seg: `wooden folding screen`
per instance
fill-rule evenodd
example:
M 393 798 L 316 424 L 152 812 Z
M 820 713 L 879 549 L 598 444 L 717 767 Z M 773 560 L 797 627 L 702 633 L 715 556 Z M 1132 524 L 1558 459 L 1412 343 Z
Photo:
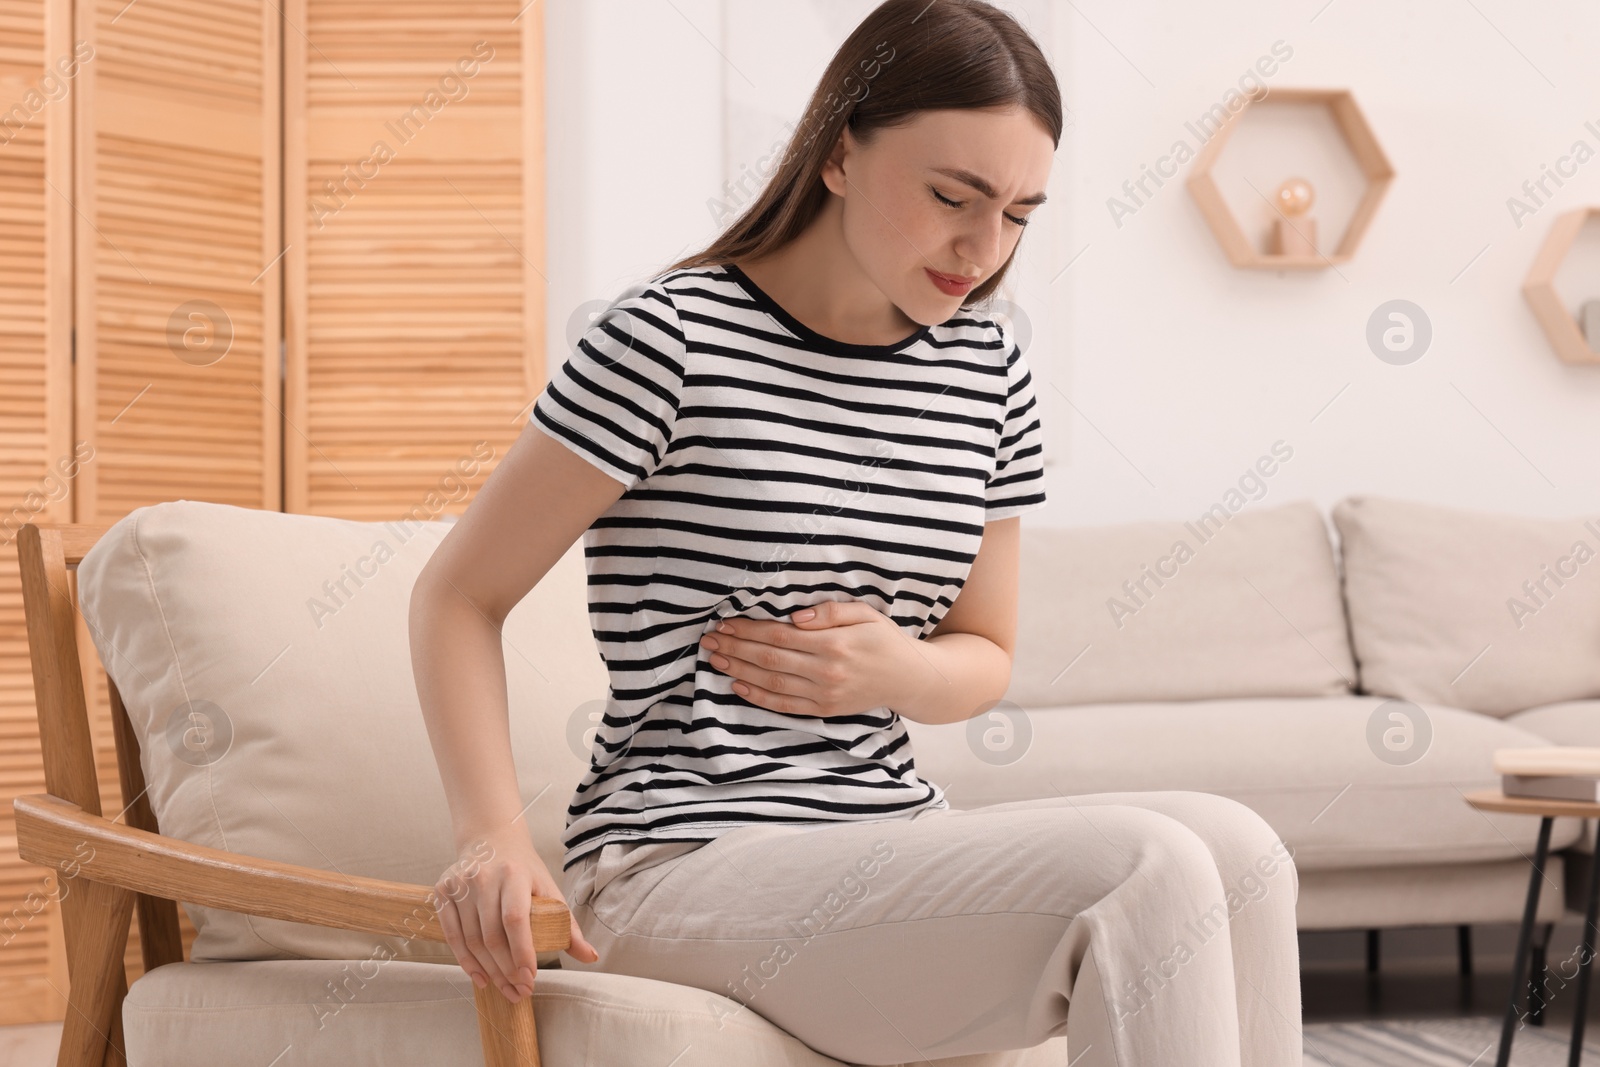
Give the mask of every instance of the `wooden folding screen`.
M 369 520 L 457 513 L 519 431 L 542 376 L 543 299 L 543 137 L 541 4 L 523 1 L 395 6 L 383 0 L 286 0 L 286 71 L 287 374 L 286 509 Z
M 126 0 L 74 6 L 75 35 L 95 52 L 81 77 L 75 106 L 75 433 L 94 453 L 76 482 L 75 522 L 111 522 L 142 504 L 187 497 L 276 510 L 281 502 L 280 442 L 281 230 L 280 17 L 271 0 Z M 120 812 L 132 798 L 121 798 L 103 677 L 90 677 L 103 811 Z M 137 924 L 127 953 L 131 981 L 141 968 Z M 185 938 L 194 935 L 184 915 Z
M 506 2 L 331 0 L 0 0 L 0 495 L 0 816 L 0 1024 L 62 1017 L 66 987 L 52 875 L 17 860 L 9 799 L 43 789 L 13 534 L 26 521 L 111 522 L 144 503 L 184 498 L 363 519 L 433 518 L 461 511 L 520 429 L 544 376 L 542 4 Z M 104 811 L 122 811 L 102 678 L 90 676 Z M 130 983 L 140 971 L 136 938 L 128 950 Z M 53 66 L 72 60 L 70 75 L 47 81 Z
M 69 9 L 39 0 L 0 0 L 0 279 L 0 1025 L 57 1017 L 65 1003 L 52 989 L 65 986 L 64 951 L 57 923 L 56 877 L 17 858 L 11 797 L 41 788 L 43 781 L 15 546 L 16 531 L 26 522 L 71 521 L 73 483 L 80 470 L 72 436 L 71 288 L 72 178 L 71 166 L 72 98 L 86 60 L 74 51 Z

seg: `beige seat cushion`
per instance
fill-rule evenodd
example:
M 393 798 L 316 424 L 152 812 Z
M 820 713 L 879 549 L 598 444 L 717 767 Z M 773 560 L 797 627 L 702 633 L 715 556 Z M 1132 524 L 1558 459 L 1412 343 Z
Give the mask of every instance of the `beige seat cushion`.
M 480 1067 L 483 1063 L 471 982 L 458 967 L 407 961 L 269 961 L 166 965 L 144 975 L 131 986 L 122 1011 L 129 1067 L 215 1067 L 220 1064 L 271 1063 L 288 1047 L 293 1051 L 281 1061 L 303 1067 Z M 703 1067 L 840 1067 L 842 1061 L 820 1054 L 736 1001 L 696 988 L 632 976 L 541 968 L 533 993 L 541 1056 L 545 1067 L 664 1067 L 673 1063 Z M 1068 1062 L 1064 1035 L 1030 1049 L 933 1060 L 934 1067 L 1051 1067 Z
M 1319 696 L 1347 693 L 1356 680 L 1332 549 L 1324 519 L 1312 503 L 1298 502 L 1228 515 L 1225 510 L 1187 522 L 1152 522 L 1090 527 L 1024 526 L 1022 535 L 1018 635 L 1009 700 L 1030 708 L 1121 701 L 1188 700 L 1267 696 Z
M 1004 704 L 963 724 L 934 726 L 908 721 L 919 774 L 943 786 L 953 807 L 968 808 L 1017 800 L 1104 792 L 1183 789 L 1223 794 L 1254 808 L 1282 836 L 1302 871 L 1517 860 L 1533 850 L 1539 821 L 1522 816 L 1482 813 L 1466 805 L 1461 792 L 1499 784 L 1491 763 L 1494 749 L 1542 744 L 1537 736 L 1497 718 L 1435 705 L 1408 708 L 1420 757 L 1409 763 L 1386 762 L 1369 741 L 1375 711 L 1384 730 L 1392 726 L 1383 698 L 1349 697 L 1146 703 L 1027 709 Z M 1571 845 L 1581 829 L 1579 819 L 1559 819 L 1553 828 L 1552 848 Z M 1422 745 L 1424 715 L 1432 739 Z
M 1545 519 L 1496 514 L 1359 495 L 1339 502 L 1332 514 L 1340 536 L 1351 629 L 1364 691 L 1422 702 L 1434 702 L 1499 715 L 1560 701 L 1600 698 L 1600 518 Z
M 451 527 L 447 522 L 368 523 L 183 500 L 138 508 L 113 525 L 78 568 L 82 612 L 102 660 L 124 699 L 139 743 L 151 804 L 163 834 L 198 844 L 320 869 L 431 886 L 454 858 L 448 808 L 416 694 L 409 656 L 408 604 L 415 576 Z M 566 806 L 587 763 L 582 729 L 604 704 L 608 680 L 587 624 L 582 542 L 575 545 L 508 617 L 503 632 L 513 752 L 533 842 L 552 871 L 559 871 Z M 198 931 L 193 960 L 368 958 L 380 943 L 402 959 L 455 961 L 444 943 L 346 932 L 185 905 Z M 213 747 L 196 750 L 190 710 L 198 708 Z
M 1588 747 L 1600 747 L 1600 700 L 1562 702 L 1533 708 L 1508 716 L 1506 721 L 1520 728 L 1537 735 L 1554 745 Z

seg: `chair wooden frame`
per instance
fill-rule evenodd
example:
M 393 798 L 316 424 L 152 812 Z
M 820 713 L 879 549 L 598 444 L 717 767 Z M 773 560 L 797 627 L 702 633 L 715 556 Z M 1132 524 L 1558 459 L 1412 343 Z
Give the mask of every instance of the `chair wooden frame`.
M 16 541 L 47 791 L 14 800 L 19 855 L 28 862 L 52 868 L 73 887 L 60 898 L 70 986 L 57 1063 L 61 1067 L 127 1067 L 120 1011 L 128 988 L 124 961 L 132 914 L 137 908 L 145 971 L 184 959 L 176 903 L 182 901 L 264 917 L 357 931 L 445 942 L 433 904 L 433 887 L 342 875 L 204 847 L 161 836 L 146 791 L 137 740 L 116 686 L 107 677 L 122 796 L 131 797 L 124 824 L 103 817 L 68 575 L 110 526 L 25 523 Z M 513 1004 L 492 983 L 474 993 L 486 1067 L 540 1067 L 532 997 Z M 535 896 L 530 902 L 530 921 L 536 951 L 564 950 L 570 946 L 570 914 L 562 901 Z

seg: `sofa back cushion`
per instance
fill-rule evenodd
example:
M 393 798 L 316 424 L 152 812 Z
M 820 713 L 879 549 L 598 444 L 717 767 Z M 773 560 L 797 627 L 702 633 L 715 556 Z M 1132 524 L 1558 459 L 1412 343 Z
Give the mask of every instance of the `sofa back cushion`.
M 103 664 L 127 706 L 157 824 L 166 836 L 233 852 L 347 874 L 431 886 L 455 858 L 448 808 L 420 708 L 409 658 L 408 600 L 416 575 L 452 526 L 444 521 L 362 522 L 182 500 L 138 508 L 117 522 L 85 556 L 78 570 L 80 607 Z M 576 543 L 509 616 L 502 630 L 513 754 L 533 842 L 552 872 L 560 871 L 566 807 L 587 763 L 585 725 L 598 717 L 608 691 L 606 674 L 588 626 L 582 541 Z M 396 958 L 454 961 L 445 944 L 348 932 L 185 905 L 198 932 L 192 959 L 367 958 L 384 947 Z
M 1190 522 L 1157 521 L 1090 527 L 1024 526 L 1021 543 L 1019 621 L 1012 682 L 1005 698 L 1025 707 L 1111 702 L 1332 695 L 1349 692 L 1355 677 L 1332 548 L 1324 518 L 1311 502 L 1295 502 L 1271 508 L 1230 513 L 1220 506 Z
M 1600 517 L 1536 518 L 1490 513 L 1370 496 L 1352 496 L 1335 505 L 1353 642 L 1366 692 L 1422 702 L 1440 703 L 1499 716 L 1543 704 L 1600 697 Z

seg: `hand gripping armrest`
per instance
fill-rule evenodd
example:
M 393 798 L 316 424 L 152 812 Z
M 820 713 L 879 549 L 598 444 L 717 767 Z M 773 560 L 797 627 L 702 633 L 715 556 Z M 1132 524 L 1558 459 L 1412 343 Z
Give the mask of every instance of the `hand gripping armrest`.
M 140 893 L 261 916 L 328 927 L 441 942 L 445 940 L 432 902 L 434 888 L 323 871 L 199 846 L 113 822 L 51 794 L 33 794 L 14 799 L 19 856 L 26 861 L 56 869 L 62 875 Z M 532 997 L 513 1004 L 492 984 L 474 992 L 485 1067 L 539 1067 L 540 1061 Z M 530 901 L 530 925 L 536 951 L 563 950 L 570 946 L 570 914 L 563 901 L 533 896 Z M 74 974 L 73 979 L 106 984 L 102 976 Z
M 55 869 L 65 877 L 81 877 L 145 894 L 269 918 L 328 927 L 444 943 L 445 939 L 432 903 L 434 888 L 331 872 L 242 855 L 172 839 L 85 813 L 79 806 L 49 794 L 33 794 L 14 799 L 19 854 L 23 860 Z M 536 951 L 564 950 L 570 946 L 570 914 L 562 900 L 534 896 L 530 901 L 532 933 Z

